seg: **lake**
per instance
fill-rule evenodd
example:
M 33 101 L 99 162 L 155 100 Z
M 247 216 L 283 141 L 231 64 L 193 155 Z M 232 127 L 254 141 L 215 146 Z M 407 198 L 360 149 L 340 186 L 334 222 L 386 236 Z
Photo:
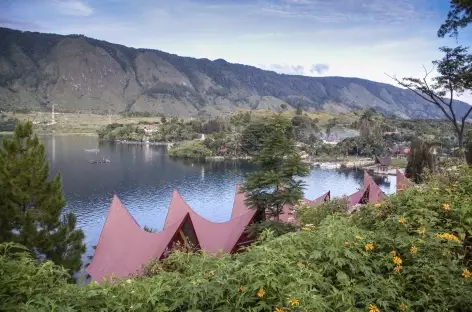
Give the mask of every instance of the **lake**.
M 55 136 L 41 137 L 41 141 L 45 146 L 52 174 L 60 173 L 62 177 L 64 195 L 67 202 L 66 212 L 71 211 L 76 214 L 79 227 L 85 232 L 85 242 L 87 246 L 87 255 L 93 254 L 93 247 L 97 243 L 113 194 L 117 194 L 120 199 L 140 225 L 160 230 L 164 222 L 172 192 L 175 188 L 196 212 L 210 220 L 218 222 L 227 221 L 230 216 L 236 184 L 243 182 L 245 174 L 255 169 L 254 165 L 240 161 L 225 161 L 197 162 L 192 160 L 174 159 L 168 157 L 166 146 L 157 146 L 107 143 L 98 141 L 97 137 L 87 136 Z M 304 179 L 307 185 L 305 197 L 313 199 L 330 190 L 332 197 L 352 194 L 361 187 L 363 179 L 363 170 L 338 170 L 314 169 L 309 176 Z M 395 177 L 391 176 L 387 178 L 374 178 L 384 192 L 389 194 L 395 191 Z M 88 161 L 102 159 L 103 156 L 109 158 L 112 163 L 100 164 L 92 164 Z M 83 149 L 99 148 L 99 153 L 87 152 Z

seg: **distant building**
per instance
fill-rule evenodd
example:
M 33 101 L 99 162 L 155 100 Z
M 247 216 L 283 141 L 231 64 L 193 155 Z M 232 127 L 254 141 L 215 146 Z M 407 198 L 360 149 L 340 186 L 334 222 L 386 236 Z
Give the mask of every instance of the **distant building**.
M 145 125 L 143 128 L 144 131 L 146 135 L 150 135 L 158 130 L 157 129 L 155 126 L 149 125 Z
M 388 171 L 391 164 L 391 157 L 380 157 L 376 156 L 375 164 L 376 163 L 378 167 L 378 170 L 383 171 Z

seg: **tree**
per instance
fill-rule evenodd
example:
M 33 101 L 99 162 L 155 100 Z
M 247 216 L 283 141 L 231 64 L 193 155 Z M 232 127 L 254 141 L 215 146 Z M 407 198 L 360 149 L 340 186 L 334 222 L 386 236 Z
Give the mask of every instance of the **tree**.
M 303 110 L 302 105 L 301 103 L 298 103 L 296 109 L 296 115 L 301 115 L 303 114 Z
M 393 77 L 399 84 L 413 92 L 425 100 L 439 108 L 447 119 L 450 121 L 457 136 L 459 149 L 462 150 L 464 138 L 464 131 L 467 119 L 472 111 L 472 106 L 464 112 L 457 111 L 456 103 L 454 100 L 454 94 L 461 95 L 466 91 L 471 90 L 472 84 L 472 56 L 468 52 L 468 48 L 459 46 L 455 48 L 443 47 L 439 48 L 445 55 L 441 60 L 433 61 L 433 63 L 437 68 L 438 76 L 433 78 L 431 84 L 428 81 L 431 71 L 425 70 L 425 76 L 422 78 L 408 78 L 398 79 Z
M 266 214 L 278 221 L 285 205 L 295 205 L 303 196 L 304 183 L 296 178 L 305 176 L 309 173 L 309 169 L 307 165 L 303 163 L 299 153 L 296 148 L 295 142 L 290 135 L 291 131 L 291 126 L 290 121 L 279 114 L 277 114 L 269 120 L 265 131 L 267 131 L 267 137 L 262 146 L 261 150 L 255 155 L 254 160 L 260 167 L 260 171 L 248 174 L 241 191 L 247 193 L 247 203 L 250 208 L 257 209 L 259 221 L 265 220 Z
M 472 129 L 469 129 L 467 135 L 467 145 L 466 160 L 469 165 L 472 165 Z
M 406 177 L 410 179 L 416 183 L 421 183 L 423 179 L 423 173 L 425 168 L 433 171 L 433 156 L 430 151 L 430 146 L 420 139 L 415 137 L 411 144 L 410 154 L 408 156 L 408 161 L 407 166 L 405 172 Z
M 472 1 L 468 0 L 451 0 L 451 7 L 445 22 L 443 23 L 438 31 L 438 37 L 443 37 L 448 34 L 452 37 L 458 37 L 458 32 L 459 28 L 465 28 L 468 24 L 472 22 Z
M 281 110 L 284 111 L 287 109 L 288 105 L 286 103 L 282 103 L 280 106 Z
M 29 248 L 38 260 L 49 259 L 73 272 L 79 269 L 81 265 L 81 256 L 86 249 L 83 243 L 84 235 L 81 230 L 75 229 L 76 221 L 74 214 L 70 213 L 61 217 L 65 203 L 63 196 L 61 179 L 59 175 L 52 179 L 48 179 L 49 169 L 45 156 L 44 146 L 40 144 L 38 138 L 33 135 L 31 121 L 24 124 L 18 124 L 11 139 L 3 138 L 3 149 L 0 149 L 0 185 L 1 189 L 0 206 L 0 243 L 10 241 L 21 244 Z

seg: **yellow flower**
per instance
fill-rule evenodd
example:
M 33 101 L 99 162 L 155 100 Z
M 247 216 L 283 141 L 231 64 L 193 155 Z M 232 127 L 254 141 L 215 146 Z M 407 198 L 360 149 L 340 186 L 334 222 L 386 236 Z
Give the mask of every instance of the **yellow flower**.
M 398 222 L 402 224 L 405 224 L 407 221 L 408 220 L 403 217 L 401 217 Z
M 357 235 L 355 237 L 356 240 L 361 240 L 361 236 Z
M 453 191 L 449 188 L 445 190 L 448 192 L 451 193 Z
M 215 271 L 213 269 L 211 272 L 210 270 L 208 274 L 211 276 L 214 276 L 215 275 Z
M 424 227 L 422 227 L 417 230 L 417 231 L 419 234 L 424 235 L 426 232 L 426 228 Z
M 467 269 L 464 269 L 462 275 L 464 278 L 470 278 L 472 276 L 471 272 Z
M 377 208 L 381 208 L 382 206 L 382 204 L 380 203 L 376 203 L 375 206 Z
M 401 303 L 399 307 L 401 311 L 406 311 L 406 307 L 407 308 L 405 304 L 403 303 Z
M 291 306 L 299 306 L 300 304 L 299 300 L 295 298 L 291 298 L 287 301 L 289 302 Z
M 364 247 L 365 247 L 365 250 L 373 250 L 374 248 L 374 244 L 370 243 L 366 243 Z
M 414 254 L 417 253 L 417 248 L 414 246 L 413 245 L 410 249 L 410 252 Z
M 453 234 L 447 233 L 442 233 L 440 234 L 436 234 L 436 237 L 439 238 L 450 241 L 460 242 L 459 238 Z
M 344 246 L 348 247 L 349 245 L 350 247 L 350 243 L 348 242 L 344 242 Z
M 264 289 L 260 288 L 257 293 L 257 296 L 260 298 L 264 297 L 265 293 Z
M 401 265 L 397 265 L 399 266 L 395 266 L 393 269 L 394 271 L 399 272 L 401 271 L 402 267 Z
M 244 291 L 244 287 L 242 285 L 240 288 L 239 286 L 238 292 L 240 292 L 240 293 Z
M 380 312 L 379 308 L 375 305 L 374 304 L 370 304 L 368 308 L 369 310 L 369 312 Z
M 443 204 L 442 208 L 444 209 L 442 210 L 449 211 L 451 209 L 449 204 L 445 203 L 446 204 Z
M 394 256 L 393 259 L 392 259 L 396 266 L 397 264 L 398 266 L 402 264 L 402 259 L 398 256 Z
M 305 231 L 310 231 L 313 229 L 310 227 L 307 226 L 300 228 Z
M 391 256 L 393 257 L 397 255 L 396 251 L 394 250 L 393 249 L 390 253 Z
M 457 187 L 457 184 L 452 184 L 453 189 L 454 188 Z
M 440 189 L 436 187 L 433 187 L 432 190 L 437 191 Z
M 274 311 L 275 312 L 284 312 L 284 309 L 282 308 L 276 307 Z

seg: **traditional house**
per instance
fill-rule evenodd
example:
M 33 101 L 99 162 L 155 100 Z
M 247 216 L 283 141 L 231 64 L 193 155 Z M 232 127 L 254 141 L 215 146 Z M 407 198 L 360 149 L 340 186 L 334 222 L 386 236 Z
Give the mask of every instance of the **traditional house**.
M 391 164 L 391 157 L 380 157 L 376 156 L 375 162 L 378 168 L 378 170 L 383 171 L 388 171 Z
M 162 232 L 149 233 L 140 228 L 138 224 L 121 202 L 116 195 L 114 196 L 91 263 L 87 266 L 86 270 L 93 280 L 100 282 L 113 276 L 117 278 L 124 278 L 134 274 L 140 274 L 145 263 L 152 259 L 161 259 L 166 257 L 174 245 L 178 242 L 184 245 L 190 246 L 197 250 L 201 250 L 213 253 L 232 253 L 237 252 L 243 247 L 251 243 L 252 239 L 248 237 L 244 231 L 246 226 L 252 222 L 256 211 L 248 209 L 245 204 L 245 194 L 239 192 L 239 185 L 234 200 L 232 215 L 230 220 L 222 223 L 212 222 L 202 217 L 187 204 L 176 190 L 173 193 Z
M 402 172 L 397 169 L 396 172 L 396 192 L 399 192 L 407 188 L 414 186 L 414 183 L 405 176 Z

